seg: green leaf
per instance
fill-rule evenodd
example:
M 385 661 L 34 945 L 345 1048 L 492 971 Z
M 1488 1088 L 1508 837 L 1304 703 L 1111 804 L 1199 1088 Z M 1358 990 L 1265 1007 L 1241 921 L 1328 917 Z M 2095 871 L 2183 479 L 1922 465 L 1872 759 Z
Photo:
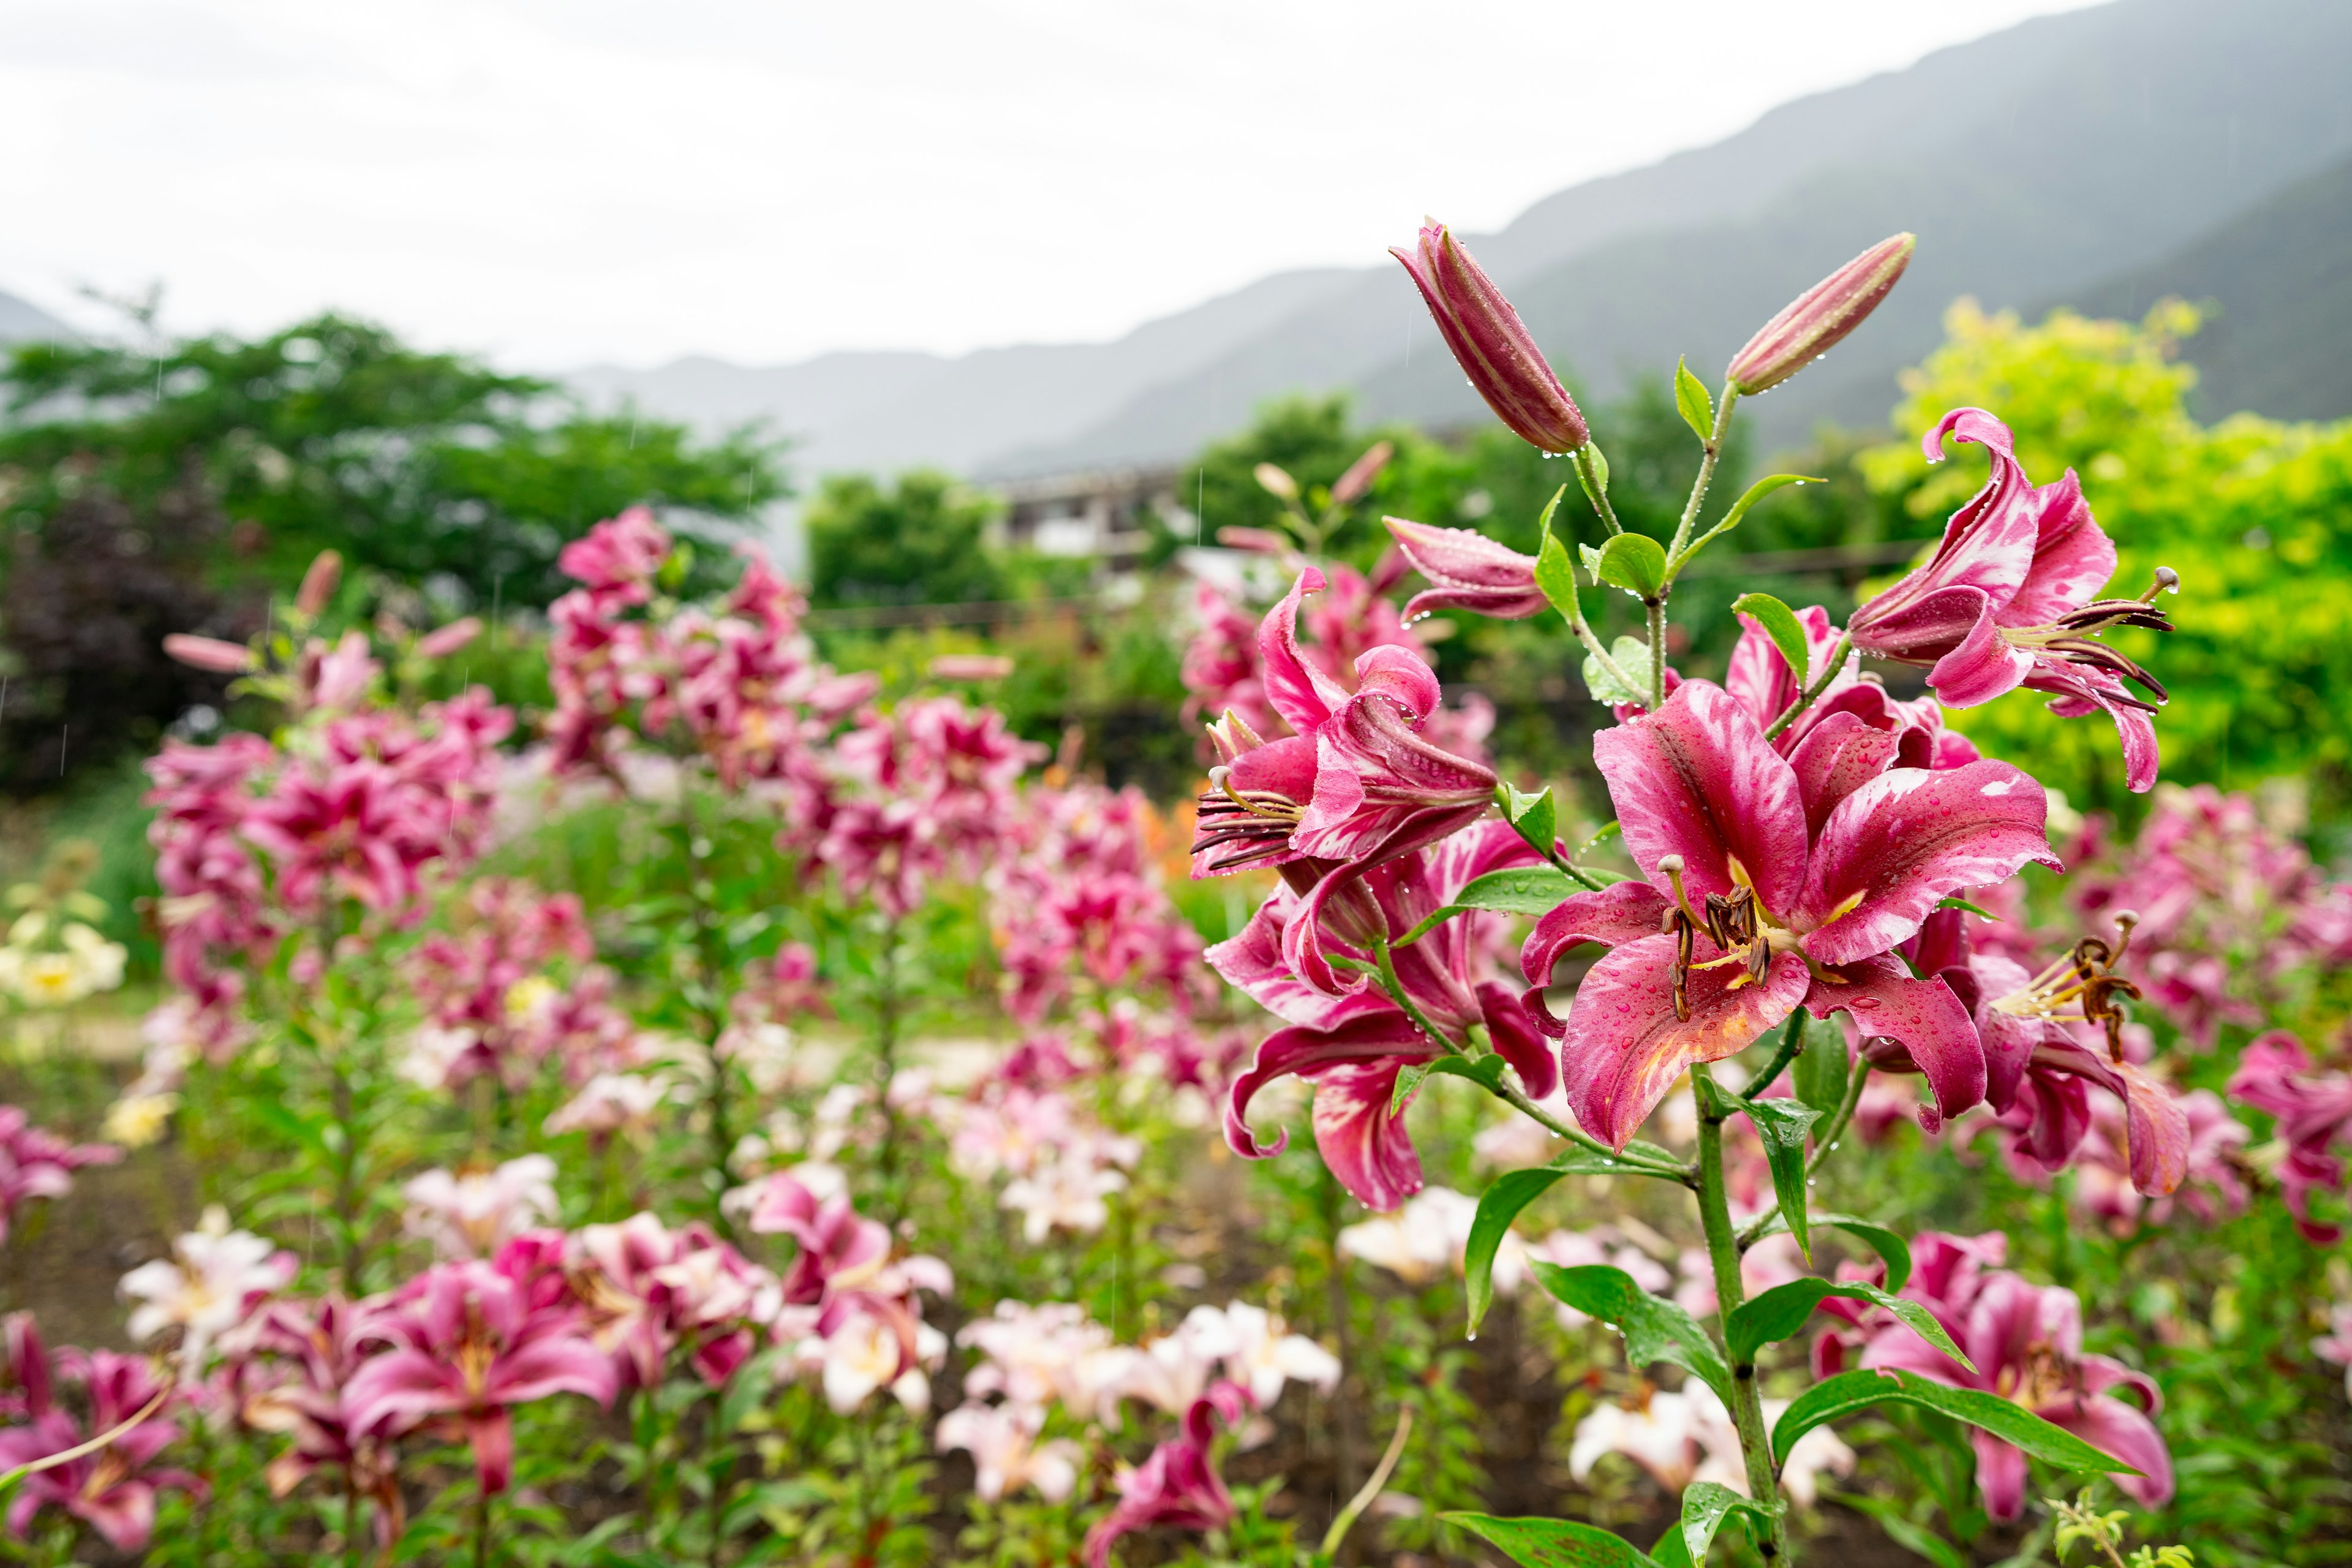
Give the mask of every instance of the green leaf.
M 1735 1363 L 1750 1362 L 1764 1344 L 1780 1342 L 1801 1331 L 1822 1300 L 1832 1297 L 1868 1301 L 1887 1310 L 1927 1342 L 1972 1373 L 1976 1369 L 1926 1306 L 1896 1297 L 1878 1287 L 1861 1282 L 1834 1282 L 1813 1277 L 1790 1281 L 1762 1292 L 1733 1310 L 1725 1324 L 1726 1342 Z
M 1956 1549 L 1911 1521 L 1904 1511 L 1904 1504 L 1892 1498 L 1883 1498 L 1865 1493 L 1849 1492 L 1836 1494 L 1835 1501 L 1876 1519 L 1886 1534 L 1900 1546 L 1937 1564 L 1939 1568 L 1969 1568 L 1969 1561 Z M 2031 1552 L 2024 1556 L 2005 1560 L 2012 1565 L 2040 1563 L 2040 1553 Z
M 1562 485 L 1544 510 L 1540 523 L 1541 537 L 1534 575 L 1537 584 L 1556 610 L 1575 625 L 1581 621 L 1572 560 L 1564 543 L 1550 530 L 1551 520 L 1567 489 Z
M 1721 1526 L 1735 1513 L 1744 1514 L 1754 1520 L 1759 1540 L 1768 1532 L 1776 1505 L 1760 1504 L 1717 1482 L 1695 1482 L 1683 1491 L 1680 1531 L 1692 1563 L 1702 1566 Z
M 1424 1070 L 1428 1075 L 1458 1077 L 1471 1080 L 1492 1093 L 1499 1093 L 1507 1063 L 1499 1053 L 1489 1052 L 1477 1057 L 1443 1056 L 1427 1064 Z
M 1400 1070 L 1393 1084 L 1389 1113 L 1391 1118 L 1401 1114 L 1411 1099 L 1429 1074 L 1433 1064 L 1408 1064 Z
M 1999 921 L 2001 918 L 1969 900 L 1955 896 L 1943 898 L 1934 907 L 1937 909 L 1957 909 L 1969 912 L 1990 921 Z
M 1638 1369 L 1663 1360 L 1699 1377 L 1729 1404 L 1732 1397 L 1730 1373 L 1719 1352 L 1693 1317 L 1676 1303 L 1643 1292 L 1626 1272 L 1602 1264 L 1567 1268 L 1536 1260 L 1531 1266 L 1538 1282 L 1557 1299 L 1622 1331 L 1629 1365 Z
M 1708 442 L 1713 436 L 1714 408 L 1707 388 L 1687 367 L 1686 360 L 1678 360 L 1675 381 L 1675 398 L 1677 410 L 1702 444 Z
M 1649 1553 L 1651 1561 L 1664 1568 L 1695 1568 L 1678 1519 L 1653 1545 Z
M 1612 644 L 1610 654 L 1617 666 L 1633 684 L 1618 681 L 1593 656 L 1588 655 L 1582 664 L 1582 676 L 1594 700 L 1608 705 L 1631 703 L 1646 705 L 1650 699 L 1651 655 L 1647 644 L 1633 636 L 1620 636 Z
M 1777 1099 L 1744 1102 L 1744 1108 L 1761 1136 L 1780 1211 L 1809 1264 L 1811 1257 L 1807 1216 L 1807 1141 L 1811 1127 L 1825 1113 L 1794 1100 Z
M 1500 785 L 1505 816 L 1523 839 L 1541 854 L 1549 857 L 1557 847 L 1557 812 L 1550 786 L 1532 795 L 1524 794 L 1507 781 Z
M 1885 1289 L 1898 1292 L 1911 1277 L 1913 1265 L 1908 1244 L 1900 1234 L 1883 1225 L 1842 1213 L 1814 1212 L 1809 1216 L 1815 1226 L 1826 1226 L 1844 1231 L 1869 1246 L 1883 1260 L 1887 1270 Z M 1759 1232 L 1759 1237 L 1773 1234 L 1783 1227 L 1784 1222 L 1777 1213 Z
M 1800 687 L 1810 680 L 1810 648 L 1806 635 L 1794 612 L 1780 599 L 1767 594 L 1752 592 L 1742 595 L 1732 605 L 1734 612 L 1749 616 L 1763 629 L 1788 665 Z
M 1458 914 L 1474 910 L 1540 917 L 1582 888 L 1556 867 L 1549 865 L 1507 868 L 1475 879 L 1457 893 L 1454 901 L 1430 913 L 1391 946 L 1406 946 Z
M 1666 579 L 1666 553 L 1664 546 L 1647 535 L 1630 531 L 1612 536 L 1602 548 L 1593 573 L 1601 582 L 1613 585 L 1646 601 L 1658 597 Z
M 1653 1561 L 1625 1540 L 1596 1526 L 1570 1521 L 1542 1518 L 1502 1519 L 1477 1513 L 1455 1511 L 1439 1514 L 1440 1519 L 1479 1535 L 1523 1568 L 1654 1568 Z
M 1580 483 L 1598 513 L 1611 484 L 1609 464 L 1598 442 L 1588 440 L 1587 445 L 1570 458 Z
M 2062 1469 L 2074 1472 L 2138 1474 L 2138 1470 L 2017 1405 L 1987 1393 L 1948 1386 L 1907 1372 L 1863 1370 L 1840 1373 L 1814 1385 L 1792 1402 L 1775 1426 L 1771 1440 L 1774 1452 L 1786 1455 L 1796 1441 L 1811 1429 L 1880 1403 L 1907 1404 L 1939 1413 L 1980 1428 Z
M 1676 573 L 1706 545 L 1716 538 L 1738 526 L 1751 507 L 1771 493 L 1785 486 L 1822 481 L 1812 477 L 1777 473 L 1758 480 L 1737 500 L 1719 521 L 1685 549 L 1673 562 L 1673 568 Z
M 1791 1066 L 1791 1084 L 1798 1100 L 1826 1115 L 1833 1114 L 1843 1101 L 1852 1065 L 1843 1026 L 1833 1019 L 1808 1019 L 1805 1023 L 1804 1048 Z
M 1535 1168 L 1507 1173 L 1481 1194 L 1466 1242 L 1464 1260 L 1469 1331 L 1474 1336 L 1492 1301 L 1492 1268 L 1501 1244 L 1518 1214 L 1569 1173 L 1549 1168 Z

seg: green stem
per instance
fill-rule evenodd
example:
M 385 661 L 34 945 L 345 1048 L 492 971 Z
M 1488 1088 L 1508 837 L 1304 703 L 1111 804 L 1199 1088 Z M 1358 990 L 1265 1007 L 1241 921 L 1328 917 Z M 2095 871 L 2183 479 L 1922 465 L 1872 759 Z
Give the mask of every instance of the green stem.
M 882 952 L 877 968 L 875 1073 L 884 1120 L 884 1135 L 880 1156 L 887 1217 L 895 1226 L 900 1206 L 897 1184 L 900 1135 L 899 1122 L 889 1094 L 897 1071 L 901 1005 L 898 985 L 899 924 L 894 917 L 885 927 Z
M 473 1568 L 488 1568 L 490 1540 L 491 1494 L 478 1485 L 474 1521 L 472 1559 Z
M 1765 732 L 1766 740 L 1775 739 L 1784 731 L 1802 711 L 1817 700 L 1846 661 L 1853 643 L 1850 636 L 1842 636 L 1819 676 L 1794 699 L 1790 707 L 1775 719 Z
M 1712 433 L 1704 444 L 1701 464 L 1666 556 L 1670 563 L 1679 559 L 1686 547 L 1723 447 L 1738 394 L 1728 382 L 1718 397 Z
M 1801 1007 L 1791 1012 L 1774 1055 L 1762 1071 L 1743 1089 L 1742 1092 L 1747 1098 L 1754 1099 L 1764 1094 L 1790 1063 L 1804 1048 L 1805 1011 Z
M 1711 1097 L 1704 1091 L 1712 1079 L 1704 1063 L 1691 1068 L 1699 1118 L 1697 1167 L 1699 1208 L 1717 1294 L 1717 1323 L 1724 1323 L 1744 1300 L 1739 1247 L 1730 1218 L 1723 1167 L 1723 1120 L 1711 1109 Z M 1768 1537 L 1759 1544 L 1766 1563 L 1774 1564 L 1790 1562 L 1784 1511 L 1779 1509 L 1776 1468 L 1767 1436 L 1754 1362 L 1732 1363 L 1731 1414 L 1741 1444 L 1749 1496 L 1772 1511 Z
M 1663 704 L 1664 700 L 1664 680 L 1666 668 L 1664 598 L 1661 595 L 1644 599 L 1651 658 L 1651 673 L 1649 710 L 1654 713 Z
M 1591 445 L 1570 453 L 1570 460 L 1580 474 L 1580 483 L 1585 489 L 1598 515 L 1612 536 L 1624 531 L 1609 500 L 1605 487 L 1594 480 L 1591 466 Z
M 1517 1088 L 1506 1083 L 1492 1091 L 1559 1137 L 1641 1172 L 1685 1182 L 1690 1174 L 1685 1168 L 1622 1153 L 1580 1130 L 1557 1119 Z M 1447 1055 L 1465 1058 L 1470 1055 L 1423 1013 L 1399 982 L 1387 940 L 1374 940 L 1375 971 L 1391 998 L 1423 1035 Z

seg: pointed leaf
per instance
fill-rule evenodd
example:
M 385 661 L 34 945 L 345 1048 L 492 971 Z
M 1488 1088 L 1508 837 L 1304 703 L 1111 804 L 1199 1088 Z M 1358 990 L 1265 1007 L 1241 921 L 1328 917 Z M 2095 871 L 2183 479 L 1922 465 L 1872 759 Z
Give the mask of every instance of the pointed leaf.
M 1697 1568 L 1691 1557 L 1682 1531 L 1680 1521 L 1678 1518 L 1650 1549 L 1650 1561 L 1663 1568 Z
M 1393 1084 L 1389 1113 L 1391 1118 L 1401 1114 L 1431 1070 L 1433 1064 L 1409 1064 L 1401 1068 Z
M 1958 909 L 1979 916 L 1989 921 L 1999 921 L 2000 918 L 1973 902 L 1955 896 L 1948 896 L 1937 901 L 1936 909 Z
M 1651 675 L 1651 652 L 1646 643 L 1629 635 L 1617 637 L 1610 649 L 1612 658 L 1627 679 L 1622 682 L 1592 656 L 1587 655 L 1580 669 L 1592 699 L 1606 705 L 1648 704 Z
M 1813 1019 L 1807 1016 L 1804 1049 L 1791 1065 L 1791 1085 L 1799 1100 L 1826 1115 L 1833 1114 L 1842 1103 L 1847 1090 L 1851 1062 L 1843 1027 L 1835 1019 Z
M 1469 1332 L 1475 1334 L 1492 1301 L 1491 1270 L 1503 1239 L 1519 1213 L 1569 1173 L 1547 1168 L 1515 1171 L 1501 1176 L 1481 1194 L 1465 1246 L 1464 1262 Z
M 2138 1470 L 2017 1405 L 1987 1393 L 1948 1386 L 1907 1372 L 1862 1370 L 1839 1373 L 1805 1391 L 1783 1413 L 1772 1432 L 1772 1450 L 1784 1456 L 1807 1431 L 1880 1403 L 1899 1403 L 1936 1411 L 1978 1427 L 2061 1469 L 2084 1473 L 2140 1474 Z
M 1689 370 L 1685 360 L 1678 360 L 1675 381 L 1675 400 L 1678 411 L 1703 445 L 1712 438 L 1715 414 L 1711 398 L 1706 386 Z
M 1549 786 L 1535 794 L 1523 794 L 1507 781 L 1501 784 L 1502 803 L 1507 819 L 1521 837 L 1540 854 L 1550 857 L 1557 847 L 1557 814 L 1552 789 Z
M 1733 1310 L 1724 1327 L 1727 1345 L 1735 1363 L 1750 1363 L 1760 1347 L 1801 1333 L 1822 1300 L 1832 1297 L 1869 1301 L 1890 1311 L 1923 1339 L 1972 1373 L 1976 1369 L 1928 1310 L 1918 1302 L 1899 1298 L 1875 1286 L 1859 1282 L 1838 1282 L 1807 1277 L 1766 1290 Z
M 1523 1568 L 1654 1568 L 1654 1562 L 1627 1541 L 1598 1527 L 1571 1521 L 1541 1518 L 1503 1519 L 1470 1512 L 1445 1512 L 1438 1518 L 1480 1536 Z
M 1546 865 L 1502 869 L 1474 879 L 1457 893 L 1454 901 L 1432 912 L 1391 945 L 1403 946 L 1412 942 L 1453 917 L 1472 910 L 1534 916 L 1544 915 L 1581 888 L 1555 866 Z
M 1734 1513 L 1744 1514 L 1755 1521 L 1759 1540 L 1769 1531 L 1775 1505 L 1761 1505 L 1721 1483 L 1702 1481 L 1691 1484 L 1683 1493 L 1680 1527 L 1684 1544 L 1694 1565 L 1703 1565 L 1715 1539 L 1724 1522 Z
M 1588 440 L 1587 445 L 1570 458 L 1582 487 L 1598 513 L 1611 484 L 1609 464 L 1598 442 Z
M 1814 1211 L 1810 1217 L 1815 1226 L 1831 1226 L 1847 1232 L 1871 1247 L 1884 1261 L 1887 1272 L 1884 1289 L 1899 1292 L 1911 1276 L 1913 1266 L 1909 1247 L 1902 1236 L 1887 1226 L 1846 1214 Z M 1777 1233 L 1786 1224 L 1777 1213 L 1759 1230 L 1759 1237 Z
M 1745 1107 L 1762 1141 L 1780 1214 L 1809 1263 L 1811 1259 L 1810 1233 L 1807 1222 L 1807 1141 L 1811 1127 L 1824 1112 L 1797 1100 L 1775 1099 L 1745 1102 Z
M 1602 1264 L 1565 1268 L 1539 1261 L 1531 1264 L 1538 1283 L 1557 1299 L 1622 1331 L 1629 1365 L 1638 1369 L 1663 1360 L 1701 1378 L 1728 1404 L 1732 1397 L 1730 1373 L 1718 1350 L 1687 1310 L 1672 1301 L 1643 1292 L 1626 1272 Z
M 1427 1064 L 1425 1070 L 1428 1075 L 1451 1076 L 1469 1079 L 1494 1094 L 1500 1092 L 1507 1062 L 1499 1053 L 1489 1052 L 1476 1057 L 1444 1056 Z
M 1581 621 L 1573 563 L 1565 544 L 1550 530 L 1551 518 L 1566 490 L 1563 485 L 1546 508 L 1542 517 L 1541 536 L 1534 578 L 1538 586 L 1558 612 L 1576 625 Z
M 1738 526 L 1750 508 L 1769 494 L 1785 486 L 1823 481 L 1812 477 L 1778 473 L 1758 480 L 1737 500 L 1719 521 L 1685 549 L 1672 563 L 1673 571 L 1677 572 L 1706 545 L 1716 538 Z
M 1626 532 L 1612 536 L 1601 549 L 1594 572 L 1600 581 L 1616 586 L 1645 601 L 1659 595 L 1666 578 L 1666 553 L 1664 546 L 1644 533 Z
M 1810 646 L 1803 629 L 1794 612 L 1782 601 L 1769 594 L 1752 592 L 1742 595 L 1733 605 L 1734 612 L 1749 616 L 1765 631 L 1801 686 L 1810 680 Z

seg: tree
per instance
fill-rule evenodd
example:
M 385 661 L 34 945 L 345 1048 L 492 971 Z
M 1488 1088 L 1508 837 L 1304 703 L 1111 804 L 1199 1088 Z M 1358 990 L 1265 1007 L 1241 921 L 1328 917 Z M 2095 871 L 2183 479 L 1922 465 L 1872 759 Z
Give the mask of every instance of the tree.
M 984 540 L 995 510 L 987 500 L 936 470 L 915 470 L 888 484 L 862 474 L 826 479 L 805 517 L 812 567 L 814 604 L 835 606 L 984 602 L 1005 596 L 1005 574 Z
M 0 369 L 8 418 L 0 430 L 0 473 L 9 477 L 17 527 L 39 530 L 72 495 L 102 489 L 142 516 L 193 482 L 231 520 L 231 551 L 209 563 L 214 582 L 289 585 L 320 549 L 338 549 L 352 567 L 432 587 L 468 607 L 548 602 L 566 585 L 553 565 L 562 544 L 632 503 L 667 508 L 681 531 L 719 539 L 713 521 L 745 519 L 786 492 L 780 445 L 748 429 L 703 444 L 680 426 L 623 415 L 590 416 L 542 380 L 500 374 L 466 356 L 414 350 L 381 326 L 327 313 L 252 341 L 223 333 L 164 342 L 150 352 L 117 343 L 19 344 Z

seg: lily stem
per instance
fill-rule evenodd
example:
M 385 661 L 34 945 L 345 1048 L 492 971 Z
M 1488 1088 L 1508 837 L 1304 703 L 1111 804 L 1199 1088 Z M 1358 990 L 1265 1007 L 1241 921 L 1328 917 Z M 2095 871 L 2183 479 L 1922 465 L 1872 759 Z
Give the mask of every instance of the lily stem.
M 1820 696 L 1846 661 L 1852 646 L 1851 636 L 1842 636 L 1821 672 L 1809 686 L 1803 688 L 1787 709 L 1774 720 L 1765 732 L 1766 740 L 1776 739 Z
M 1654 1175 L 1687 1184 L 1692 1173 L 1685 1167 L 1625 1154 L 1552 1115 L 1516 1086 L 1503 1082 L 1492 1092 L 1558 1136 L 1640 1173 Z M 1466 1058 L 1471 1055 L 1426 1016 L 1404 989 L 1397 976 L 1389 943 L 1384 938 L 1374 940 L 1375 969 L 1385 991 L 1417 1028 L 1445 1055 Z
M 1715 1108 L 1717 1100 L 1705 1091 L 1712 1085 L 1706 1064 L 1695 1064 L 1691 1070 L 1698 1116 L 1697 1189 L 1699 1208 L 1717 1296 L 1717 1323 L 1727 1323 L 1744 1299 L 1739 1245 L 1730 1219 L 1723 1166 L 1723 1117 Z M 1776 1468 L 1766 1433 L 1754 1363 L 1751 1359 L 1732 1363 L 1731 1412 L 1742 1450 L 1749 1496 L 1769 1513 L 1770 1523 L 1759 1549 L 1767 1564 L 1790 1563 L 1784 1510 L 1779 1508 Z
M 1666 556 L 1670 563 L 1679 560 L 1687 545 L 1724 446 L 1738 394 L 1728 382 L 1718 396 L 1712 432 L 1703 445 L 1701 463 Z

